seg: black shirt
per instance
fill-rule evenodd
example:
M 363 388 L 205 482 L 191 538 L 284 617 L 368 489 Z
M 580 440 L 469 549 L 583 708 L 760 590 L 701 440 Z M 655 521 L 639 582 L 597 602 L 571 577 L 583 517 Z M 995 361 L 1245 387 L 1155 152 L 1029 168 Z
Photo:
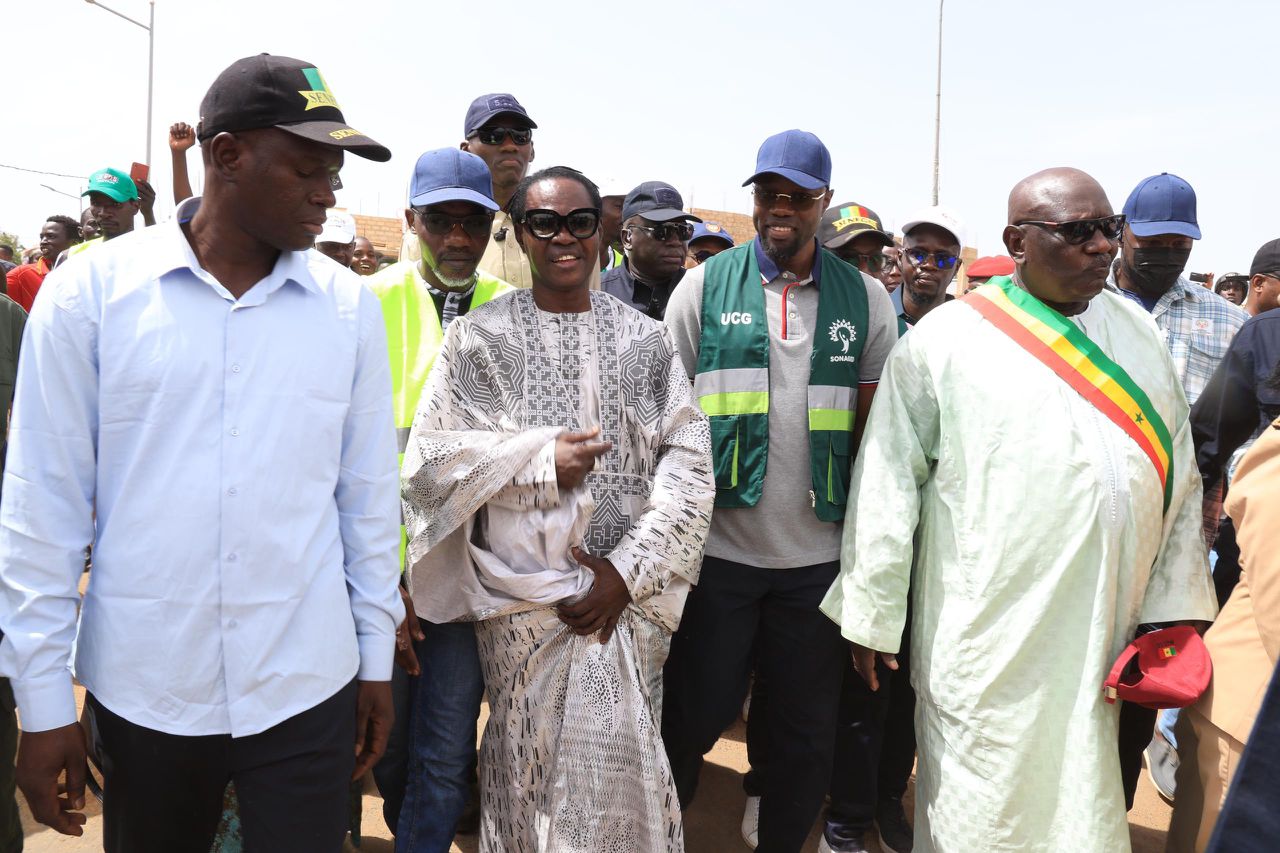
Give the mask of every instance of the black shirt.
M 662 321 L 670 296 L 686 271 L 682 268 L 667 282 L 652 286 L 636 278 L 631 274 L 628 261 L 624 260 L 622 264 L 606 272 L 601 279 L 601 290 L 630 305 L 655 320 Z

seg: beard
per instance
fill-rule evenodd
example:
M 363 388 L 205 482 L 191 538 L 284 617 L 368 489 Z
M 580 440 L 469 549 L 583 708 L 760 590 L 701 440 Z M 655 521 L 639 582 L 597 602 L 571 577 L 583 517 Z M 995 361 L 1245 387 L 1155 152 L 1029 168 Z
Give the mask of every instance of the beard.
M 466 289 L 473 285 L 478 279 L 478 271 L 474 272 L 469 276 L 464 278 L 457 278 L 446 275 L 429 256 L 423 259 L 437 279 L 443 286 L 451 290 L 457 291 Z
M 762 247 L 766 256 L 779 265 L 792 259 L 799 251 L 800 243 L 798 240 L 794 240 L 789 244 L 780 245 L 767 238 L 761 241 Z

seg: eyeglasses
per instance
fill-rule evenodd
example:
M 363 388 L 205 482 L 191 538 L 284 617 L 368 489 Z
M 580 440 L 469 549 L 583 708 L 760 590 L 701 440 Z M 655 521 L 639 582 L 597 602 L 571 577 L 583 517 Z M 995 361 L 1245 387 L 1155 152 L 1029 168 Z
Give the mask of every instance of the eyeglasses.
M 536 239 L 550 240 L 557 236 L 563 229 L 567 229 L 570 235 L 579 239 L 586 239 L 595 234 L 598 229 L 600 220 L 600 211 L 594 208 L 580 208 L 563 215 L 548 209 L 536 209 L 527 211 L 520 222 Z
M 515 145 L 522 146 L 530 144 L 532 132 L 529 128 L 492 127 L 483 127 L 475 131 L 474 136 L 479 139 L 481 143 L 488 145 L 501 145 L 505 137 L 510 139 Z
M 858 253 L 854 252 L 847 259 L 856 266 L 872 274 L 877 273 L 887 268 L 892 265 L 893 259 L 883 254 L 878 253 L 870 254 Z
M 958 256 L 947 252 L 927 252 L 918 248 L 902 249 L 902 255 L 915 267 L 923 266 L 931 257 L 936 268 L 940 270 L 949 270 L 955 267 L 959 260 Z
M 699 251 L 692 253 L 692 257 L 698 264 L 702 264 L 710 258 L 717 254 L 717 252 L 708 250 L 699 250 Z
M 682 242 L 688 242 L 692 237 L 695 228 L 689 223 L 685 222 L 670 222 L 651 227 L 635 224 L 628 227 L 647 232 L 652 238 L 660 242 L 669 242 L 674 236 Z
M 1125 224 L 1125 215 L 1119 214 L 1113 216 L 1062 222 L 1040 221 L 1025 221 L 1013 223 L 1015 226 L 1032 225 L 1056 230 L 1069 245 L 1080 245 L 1089 241 L 1096 231 L 1101 231 L 1106 240 L 1114 242 L 1120 238 Z
M 754 186 L 752 192 L 757 203 L 766 208 L 771 208 L 776 205 L 779 200 L 785 199 L 790 207 L 797 212 L 809 210 L 818 202 L 826 197 L 826 190 L 815 195 L 811 195 L 796 193 L 779 193 Z
M 493 220 L 493 214 L 473 214 L 461 217 L 457 217 L 424 209 L 414 208 L 414 213 L 419 217 L 427 231 L 433 235 L 440 236 L 448 235 L 454 228 L 460 225 L 465 233 L 470 237 L 477 238 L 487 237 Z

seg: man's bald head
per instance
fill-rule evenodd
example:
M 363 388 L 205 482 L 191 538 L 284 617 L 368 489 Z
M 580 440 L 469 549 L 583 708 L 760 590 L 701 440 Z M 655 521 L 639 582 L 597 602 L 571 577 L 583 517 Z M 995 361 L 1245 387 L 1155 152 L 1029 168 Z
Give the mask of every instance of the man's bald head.
M 1117 250 L 1117 242 L 1106 237 L 1096 226 L 1084 242 L 1072 243 L 1067 238 L 1068 231 L 1052 224 L 1104 219 L 1114 214 L 1102 186 L 1091 176 L 1076 168 L 1058 167 L 1038 172 L 1018 182 L 1010 193 L 1008 205 L 1009 222 L 1003 234 L 1006 247 L 1017 266 L 1020 280 L 1029 292 L 1064 313 L 1078 313 L 1104 288 L 1110 264 Z
M 1068 167 L 1055 167 L 1040 171 L 1019 181 L 1010 193 L 1008 201 L 1008 223 L 1015 223 L 1030 220 L 1053 221 L 1067 221 L 1071 218 L 1081 218 L 1070 214 L 1071 207 L 1100 200 L 1106 202 L 1105 191 L 1093 177 L 1079 169 Z

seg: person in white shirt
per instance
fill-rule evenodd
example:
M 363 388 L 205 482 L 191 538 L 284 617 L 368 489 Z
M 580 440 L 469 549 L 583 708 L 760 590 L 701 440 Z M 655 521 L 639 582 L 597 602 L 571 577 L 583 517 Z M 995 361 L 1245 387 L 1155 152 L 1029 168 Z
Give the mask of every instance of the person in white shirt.
M 339 851 L 346 833 L 348 785 L 381 755 L 391 721 L 390 679 L 397 626 L 404 614 L 397 590 L 398 476 L 388 359 L 379 304 L 352 273 L 310 250 L 334 198 L 344 151 L 383 161 L 391 152 L 349 126 L 319 71 L 308 62 L 263 54 L 237 61 L 217 78 L 200 107 L 206 196 L 181 203 L 172 223 L 130 234 L 72 260 L 49 276 L 24 338 L 0 515 L 0 675 L 10 677 L 23 724 L 17 778 L 37 820 L 69 836 L 82 834 L 86 751 L 68 668 L 74 643 L 74 674 L 86 688 L 92 744 L 105 778 L 104 847 L 108 853 L 206 853 L 215 833 L 228 780 L 237 786 L 246 851 Z M 95 557 L 77 628 L 78 583 L 89 543 Z M 66 770 L 66 795 L 58 796 L 59 774 Z

